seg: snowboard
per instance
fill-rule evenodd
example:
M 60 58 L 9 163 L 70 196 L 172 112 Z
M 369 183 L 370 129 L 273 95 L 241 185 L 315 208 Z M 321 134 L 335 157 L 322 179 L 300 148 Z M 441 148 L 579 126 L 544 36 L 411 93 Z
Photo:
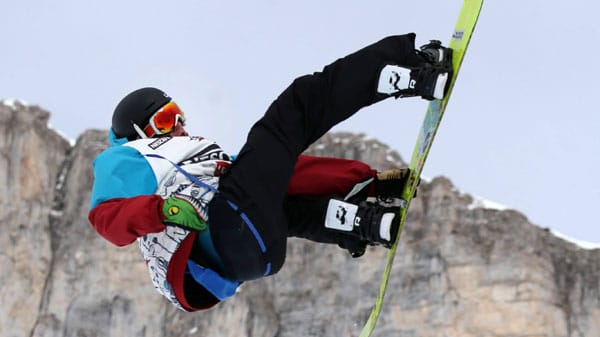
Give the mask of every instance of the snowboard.
M 397 250 L 400 236 L 406 219 L 410 203 L 417 187 L 422 170 L 447 105 L 469 43 L 480 13 L 484 0 L 464 0 L 456 24 L 454 32 L 448 45 L 453 51 L 453 57 L 452 61 L 453 73 L 447 94 L 444 99 L 431 101 L 428 106 L 409 165 L 410 171 L 410 176 L 402 192 L 402 199 L 407 203 L 400 211 L 400 226 L 398 236 L 388 253 L 378 295 L 368 320 L 363 328 L 360 337 L 369 337 L 374 329 L 381 310 L 383 301 L 391 271 L 395 254 Z

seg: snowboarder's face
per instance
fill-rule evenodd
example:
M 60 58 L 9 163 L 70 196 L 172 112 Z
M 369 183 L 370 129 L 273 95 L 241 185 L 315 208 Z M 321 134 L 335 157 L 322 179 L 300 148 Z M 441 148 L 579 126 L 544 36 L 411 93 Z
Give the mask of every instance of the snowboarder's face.
M 189 136 L 189 135 L 185 129 L 183 123 L 179 121 L 176 125 L 173 131 L 168 134 L 170 136 Z

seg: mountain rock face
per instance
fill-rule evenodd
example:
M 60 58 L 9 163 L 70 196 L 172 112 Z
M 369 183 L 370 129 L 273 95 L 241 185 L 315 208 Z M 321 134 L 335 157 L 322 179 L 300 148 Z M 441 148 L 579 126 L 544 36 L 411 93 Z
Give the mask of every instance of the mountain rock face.
M 17 104 L 8 105 L 0 103 L 0 229 L 0 337 L 134 336 L 138 337 L 195 336 L 337 336 L 358 335 L 369 314 L 377 293 L 386 253 L 384 248 L 371 247 L 361 259 L 352 259 L 340 248 L 294 239 L 289 240 L 286 264 L 277 275 L 243 285 L 235 297 L 206 312 L 186 313 L 176 310 L 154 290 L 136 244 L 119 249 L 100 238 L 86 220 L 93 178 L 91 167 L 92 159 L 107 146 L 107 130 L 90 130 L 81 135 L 74 146 L 46 126 L 50 114 L 40 108 Z M 526 336 L 531 337 L 600 337 L 600 250 L 583 250 L 552 235 L 548 230 L 530 224 L 525 216 L 514 210 L 485 209 L 469 195 L 459 192 L 447 178 L 439 177 L 420 185 L 418 196 L 413 202 L 403 231 L 382 313 L 373 336 L 438 337 Z M 385 145 L 361 135 L 337 133 L 326 135 L 308 151 L 312 154 L 361 159 L 379 170 L 402 165 L 401 157 Z

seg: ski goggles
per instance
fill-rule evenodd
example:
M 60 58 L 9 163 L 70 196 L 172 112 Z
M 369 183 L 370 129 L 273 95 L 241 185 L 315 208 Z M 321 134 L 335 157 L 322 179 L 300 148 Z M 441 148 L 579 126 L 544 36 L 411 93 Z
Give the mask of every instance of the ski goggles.
M 185 117 L 183 113 L 174 101 L 170 101 L 150 117 L 148 124 L 143 130 L 144 134 L 148 137 L 151 138 L 155 136 L 167 134 L 173 131 L 179 122 L 185 123 Z

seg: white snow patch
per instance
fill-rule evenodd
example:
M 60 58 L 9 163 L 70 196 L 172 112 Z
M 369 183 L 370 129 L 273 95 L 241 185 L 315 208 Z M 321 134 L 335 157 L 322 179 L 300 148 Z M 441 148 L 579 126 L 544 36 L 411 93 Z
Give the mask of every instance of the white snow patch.
M 483 198 L 477 196 L 473 196 L 473 201 L 468 207 L 469 211 L 470 210 L 481 208 L 486 209 L 500 210 L 500 211 L 508 209 L 508 207 L 499 203 L 487 200 Z
M 333 143 L 337 144 L 341 143 L 342 144 L 347 144 L 351 142 L 351 139 L 350 139 L 346 137 L 342 138 L 338 137 L 335 137 L 332 139 Z
M 472 196 L 473 201 L 468 207 L 469 210 L 478 209 L 478 208 L 498 210 L 500 211 L 509 209 L 510 207 L 491 201 L 485 199 L 477 196 Z M 600 243 L 596 243 L 592 242 L 575 239 L 556 231 L 557 230 L 550 229 L 550 232 L 557 237 L 574 244 L 583 249 L 600 249 Z M 461 194 L 466 194 L 461 191 L 455 187 L 454 190 Z M 532 224 L 534 226 L 541 227 L 535 224 Z
M 500 211 L 510 208 L 498 203 L 494 202 L 478 197 L 473 196 L 473 201 L 468 207 L 469 210 L 471 210 L 479 208 L 501 210 Z M 600 249 L 600 243 L 596 243 L 575 239 L 566 235 L 556 231 L 557 230 L 550 229 L 550 232 L 557 237 L 574 244 L 581 248 L 586 249 Z M 532 224 L 536 227 L 538 225 Z
M 501 210 L 500 211 L 508 209 L 509 207 L 503 205 L 495 202 L 484 199 L 480 197 L 473 196 L 473 201 L 468 207 L 469 210 L 471 210 L 479 208 Z M 557 237 L 574 244 L 581 248 L 586 249 L 600 249 L 600 243 L 591 242 L 575 239 L 550 228 L 550 232 Z
M 76 143 L 76 140 L 68 137 L 68 136 L 59 130 L 55 128 L 49 123 L 48 124 L 48 128 L 52 130 L 58 134 L 64 139 L 68 141 L 70 143 L 71 147 L 74 147 Z
M 551 229 L 551 233 L 560 238 L 564 240 L 575 244 L 581 248 L 586 249 L 600 249 L 600 243 L 596 243 L 575 239 L 573 238 L 563 234 L 555 230 Z
M 57 218 L 58 218 L 62 217 L 63 213 L 62 211 L 52 209 L 51 211 L 50 209 L 50 216 Z
M 363 134 L 362 137 L 362 141 L 367 142 L 367 141 L 371 141 L 376 140 L 371 137 L 365 134 Z
M 480 197 L 473 196 L 473 201 L 468 207 L 469 210 L 480 208 L 489 209 L 500 210 L 500 211 L 508 209 L 509 207 L 503 205 L 495 202 L 484 199 Z M 586 249 L 600 249 L 600 243 L 596 243 L 575 239 L 550 228 L 550 232 L 557 237 L 574 244 L 581 248 Z
M 12 99 L 4 99 L 0 100 L 0 104 L 10 108 L 10 109 L 15 110 L 17 109 L 17 105 L 24 106 L 30 106 L 30 104 L 20 99 L 14 99 L 10 98 Z M 49 122 L 48 124 L 48 128 L 54 131 L 58 134 L 63 138 L 69 142 L 72 147 L 76 145 L 76 140 L 68 137 L 57 129 L 53 128 L 51 124 Z
M 17 107 L 17 103 L 24 106 L 28 106 L 29 104 L 26 102 L 22 100 L 18 99 L 4 99 L 0 101 L 3 105 L 4 105 L 11 108 L 12 109 L 16 109 Z
M 198 328 L 199 327 L 195 326 L 189 330 L 188 333 L 191 334 L 196 334 L 194 333 L 198 332 Z

